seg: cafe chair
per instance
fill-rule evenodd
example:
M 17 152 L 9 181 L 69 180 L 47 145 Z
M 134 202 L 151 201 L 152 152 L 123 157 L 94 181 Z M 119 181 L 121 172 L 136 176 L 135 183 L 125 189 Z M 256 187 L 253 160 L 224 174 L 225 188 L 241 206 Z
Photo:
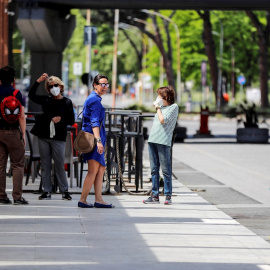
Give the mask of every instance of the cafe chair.
M 29 128 L 27 125 L 26 132 L 26 143 L 25 160 L 29 162 L 26 163 L 28 164 L 27 169 L 27 174 L 25 184 L 26 185 L 28 184 L 30 176 L 30 173 L 31 171 L 32 179 L 33 184 L 37 175 L 37 171 L 38 165 L 40 161 L 39 147 L 38 144 L 38 137 L 30 133 Z
M 79 185 L 78 180 L 78 166 L 79 160 L 77 156 L 74 156 L 73 151 L 73 143 L 72 138 L 70 130 L 69 132 L 67 132 L 66 144 L 65 153 L 65 164 L 68 164 L 70 169 L 70 185 L 71 189 L 73 186 L 73 182 L 74 174 L 73 166 L 74 164 L 75 171 L 75 175 L 77 182 L 77 186 Z

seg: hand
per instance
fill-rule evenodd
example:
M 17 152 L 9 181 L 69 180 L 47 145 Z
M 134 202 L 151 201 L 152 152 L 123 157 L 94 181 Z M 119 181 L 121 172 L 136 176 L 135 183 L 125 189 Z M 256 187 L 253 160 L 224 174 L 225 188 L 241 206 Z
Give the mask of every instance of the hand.
M 53 117 L 52 120 L 53 123 L 57 123 L 61 121 L 61 117 L 59 116 L 55 116 L 57 117 Z
M 153 105 L 154 105 L 156 109 L 163 107 L 163 100 L 158 96 L 154 102 Z
M 101 142 L 97 142 L 97 152 L 100 154 L 102 154 L 104 150 L 104 148 Z
M 22 134 L 22 139 L 25 147 L 26 145 L 25 134 L 26 133 Z
M 49 77 L 47 73 L 43 73 L 40 77 L 40 78 L 37 79 L 38 84 L 39 83 L 43 81 L 44 81 L 49 78 Z

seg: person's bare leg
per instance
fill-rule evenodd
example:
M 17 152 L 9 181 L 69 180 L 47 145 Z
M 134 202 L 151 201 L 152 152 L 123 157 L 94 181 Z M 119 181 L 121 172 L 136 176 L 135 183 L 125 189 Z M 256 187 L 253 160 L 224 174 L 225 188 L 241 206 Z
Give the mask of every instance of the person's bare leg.
M 108 204 L 103 200 L 102 195 L 102 190 L 103 176 L 105 171 L 105 167 L 104 167 L 100 165 L 99 169 L 97 173 L 95 183 L 94 181 L 95 195 L 95 202 L 102 204 Z
M 100 163 L 94 160 L 88 160 L 88 172 L 85 178 L 84 182 L 80 199 L 80 202 L 85 203 L 87 203 L 87 196 L 88 196 L 93 184 L 94 183 L 99 169 Z

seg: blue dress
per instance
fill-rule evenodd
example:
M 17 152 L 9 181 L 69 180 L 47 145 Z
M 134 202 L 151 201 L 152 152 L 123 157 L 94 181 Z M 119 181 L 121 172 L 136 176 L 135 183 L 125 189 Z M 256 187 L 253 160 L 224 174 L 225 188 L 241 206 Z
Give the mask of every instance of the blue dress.
M 93 90 L 84 103 L 83 116 L 82 130 L 93 134 L 93 129 L 91 128 L 98 127 L 100 127 L 100 133 L 101 140 L 104 147 L 105 148 L 106 141 L 105 118 L 105 109 L 102 105 L 101 102 L 102 98 L 94 91 Z M 105 167 L 105 163 L 104 150 L 102 154 L 97 153 L 97 145 L 94 150 L 90 153 L 83 154 L 83 157 L 84 161 L 91 160 L 95 160 Z M 100 126 L 102 122 L 102 124 L 101 128 Z

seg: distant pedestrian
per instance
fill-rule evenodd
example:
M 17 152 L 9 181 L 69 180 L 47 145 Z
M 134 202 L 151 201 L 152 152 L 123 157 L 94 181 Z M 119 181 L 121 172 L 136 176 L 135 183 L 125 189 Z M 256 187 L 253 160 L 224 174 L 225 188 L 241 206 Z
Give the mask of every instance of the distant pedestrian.
M 148 140 L 149 153 L 151 173 L 152 183 L 152 196 L 147 199 L 142 201 L 146 204 L 150 204 L 159 203 L 159 180 L 160 178 L 159 173 L 160 165 L 161 167 L 164 179 L 164 186 L 165 204 L 171 204 L 172 188 L 171 151 L 172 139 L 173 132 L 177 121 L 178 115 L 178 106 L 175 102 L 175 91 L 172 86 L 165 86 L 167 87 L 162 87 L 157 90 L 158 97 L 154 103 L 157 112 L 155 116 L 153 124 Z
M 102 106 L 101 101 L 102 100 L 101 96 L 105 94 L 109 88 L 108 77 L 104 75 L 97 75 L 94 79 L 92 84 L 94 89 L 90 95 L 89 95 L 84 104 L 82 130 L 93 134 L 97 140 L 97 144 L 95 148 L 91 153 L 83 154 L 83 159 L 88 162 L 88 172 L 84 181 L 83 187 L 80 200 L 78 203 L 78 207 L 85 208 L 90 208 L 94 207 L 99 208 L 114 208 L 114 205 L 104 202 L 102 195 L 102 187 L 103 177 L 105 170 L 105 162 L 104 151 L 106 142 L 105 119 L 105 108 Z M 94 205 L 87 202 L 87 197 L 93 185 L 95 189 L 95 201 Z
M 52 186 L 51 177 L 51 163 L 53 158 L 54 164 L 54 169 L 59 187 L 63 200 L 71 200 L 72 198 L 68 190 L 68 183 L 64 165 L 67 130 L 67 125 L 74 125 L 74 114 L 72 101 L 62 95 L 64 91 L 64 85 L 60 78 L 53 76 L 48 76 L 45 72 L 36 81 L 31 88 L 29 94 L 29 98 L 36 103 L 42 105 L 42 114 L 37 117 L 37 120 L 31 132 L 38 137 L 41 162 L 41 174 L 44 191 L 39 198 L 41 200 L 46 200 L 51 199 Z M 36 94 L 38 87 L 42 81 L 45 81 L 45 88 L 49 95 L 47 96 L 41 96 Z
M 29 204 L 22 196 L 23 188 L 24 166 L 25 144 L 25 135 L 26 121 L 25 117 L 24 104 L 21 92 L 19 91 L 15 96 L 20 103 L 21 107 L 20 115 L 18 115 L 18 120 L 13 123 L 10 123 L 4 119 L 4 117 L 0 110 L 0 204 L 10 204 L 11 202 L 7 196 L 6 189 L 6 171 L 8 156 L 9 154 L 10 159 L 13 177 L 13 189 L 12 196 L 15 204 Z M 15 90 L 13 86 L 15 82 L 15 69 L 10 66 L 6 66 L 0 69 L 0 103 L 5 98 L 14 95 Z M 15 113 L 10 111 L 9 111 L 9 113 Z

